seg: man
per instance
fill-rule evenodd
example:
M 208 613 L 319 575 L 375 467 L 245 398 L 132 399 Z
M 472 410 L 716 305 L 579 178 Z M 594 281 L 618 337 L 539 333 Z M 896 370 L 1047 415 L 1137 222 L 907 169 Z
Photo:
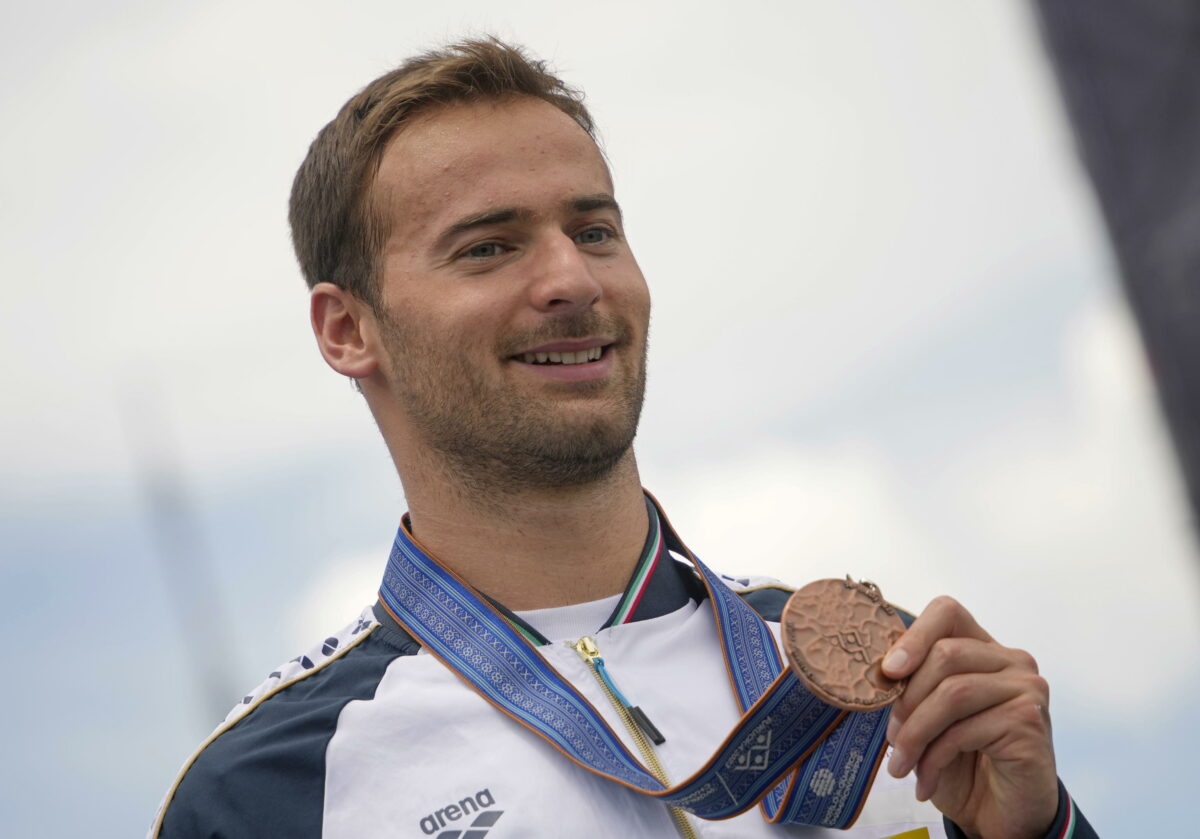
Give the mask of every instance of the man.
M 514 48 L 489 40 L 462 44 L 412 60 L 353 97 L 314 142 L 292 189 L 291 219 L 298 258 L 311 289 L 311 324 L 330 367 L 357 382 L 389 447 L 410 506 L 385 571 L 379 602 L 355 624 L 275 672 L 232 713 L 187 765 L 161 808 L 151 836 L 435 836 L 447 839 L 517 836 L 944 836 L 1025 837 L 1091 835 L 1055 775 L 1045 684 L 1029 654 L 997 645 L 952 599 L 936 599 L 892 648 L 883 668 L 909 686 L 890 712 L 841 714 L 813 698 L 782 668 L 773 637 L 787 590 L 771 582 L 722 580 L 689 554 L 640 484 L 632 445 L 644 392 L 649 295 L 626 239 L 609 172 L 579 96 Z M 876 775 L 886 736 L 894 746 L 887 772 Z

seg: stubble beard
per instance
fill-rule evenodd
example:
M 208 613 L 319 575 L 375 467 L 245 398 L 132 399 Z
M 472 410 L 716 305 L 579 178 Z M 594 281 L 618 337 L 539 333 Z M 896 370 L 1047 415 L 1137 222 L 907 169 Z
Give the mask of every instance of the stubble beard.
M 471 493 L 502 492 L 578 487 L 607 479 L 632 449 L 645 393 L 646 345 L 643 341 L 636 371 L 615 385 L 608 382 L 578 383 L 572 386 L 577 394 L 590 388 L 596 393 L 586 412 L 557 410 L 555 397 L 534 398 L 511 387 L 489 386 L 483 374 L 460 354 L 444 351 L 449 344 L 432 335 L 419 335 L 386 312 L 379 314 L 382 335 L 394 369 L 393 390 L 418 431 L 453 478 Z M 637 351 L 632 342 L 633 331 L 625 321 L 589 312 L 557 320 L 513 343 L 512 354 L 525 347 L 601 334 L 611 335 L 622 352 Z

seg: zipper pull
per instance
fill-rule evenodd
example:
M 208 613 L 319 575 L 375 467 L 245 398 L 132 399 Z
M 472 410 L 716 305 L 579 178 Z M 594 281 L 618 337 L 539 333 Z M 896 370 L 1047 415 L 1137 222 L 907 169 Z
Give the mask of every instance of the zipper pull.
M 585 636 L 576 643 L 575 649 L 592 667 L 604 685 L 624 708 L 637 725 L 656 746 L 665 743 L 665 738 L 641 708 L 631 704 L 619 690 L 606 668 L 597 646 L 591 637 Z
M 599 651 L 593 639 L 589 636 L 585 636 L 578 641 L 574 646 L 577 651 L 583 657 L 590 662 L 600 657 Z

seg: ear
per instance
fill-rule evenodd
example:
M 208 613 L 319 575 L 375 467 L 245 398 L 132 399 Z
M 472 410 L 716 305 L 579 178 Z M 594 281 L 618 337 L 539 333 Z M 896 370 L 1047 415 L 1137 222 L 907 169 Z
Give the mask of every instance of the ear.
M 367 322 L 373 317 L 368 306 L 346 290 L 330 283 L 319 283 L 311 290 L 310 305 L 311 322 L 321 354 L 332 369 L 345 376 L 355 379 L 362 379 L 371 375 L 379 367 L 372 342 L 366 340 L 366 331 L 372 327 Z

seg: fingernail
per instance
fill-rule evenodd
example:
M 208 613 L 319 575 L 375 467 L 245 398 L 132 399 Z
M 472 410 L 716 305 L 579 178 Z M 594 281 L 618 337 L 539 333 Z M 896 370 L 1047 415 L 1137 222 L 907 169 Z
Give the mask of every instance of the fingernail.
M 900 648 L 891 651 L 885 658 L 883 662 L 883 669 L 893 672 L 900 670 L 906 663 L 908 659 L 908 654 L 904 649 Z
M 894 749 L 888 765 L 888 771 L 893 777 L 900 778 L 904 777 L 910 769 L 907 758 L 902 750 L 898 749 Z
M 890 718 L 887 726 L 886 737 L 889 743 L 893 743 L 896 735 L 901 725 L 894 713 Z

